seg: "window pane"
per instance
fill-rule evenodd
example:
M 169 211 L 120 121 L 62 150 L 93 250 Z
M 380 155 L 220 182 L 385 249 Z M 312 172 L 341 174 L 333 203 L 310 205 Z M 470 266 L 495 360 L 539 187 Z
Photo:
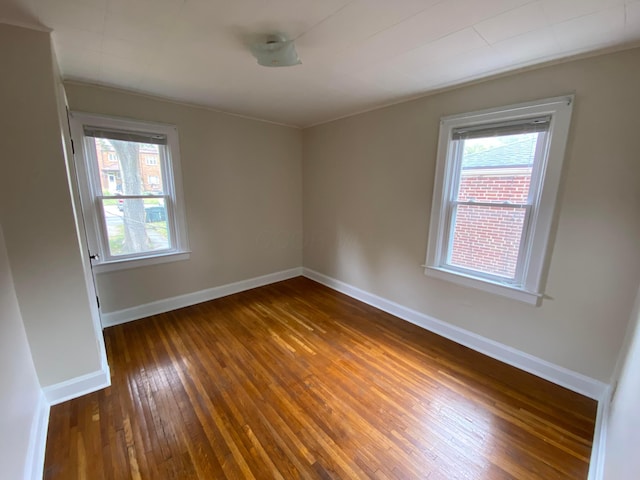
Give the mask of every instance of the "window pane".
M 490 203 L 501 203 L 508 202 L 520 204 L 527 203 L 531 179 L 531 174 L 537 143 L 542 133 L 531 133 L 506 135 L 462 140 L 462 156 L 460 180 L 457 197 L 457 201 L 472 201 Z
M 126 199 L 102 199 L 103 209 L 107 230 L 108 247 L 111 256 L 127 255 L 137 253 L 143 253 L 169 249 L 171 245 L 168 228 L 166 207 L 163 199 Z
M 526 209 L 511 207 L 495 207 L 472 205 L 458 205 L 455 212 L 452 239 L 448 263 L 453 266 L 474 270 L 511 279 L 515 278 L 517 262 Z
M 102 195 L 115 195 L 120 194 L 125 195 L 162 194 L 162 172 L 159 160 L 161 148 L 166 148 L 162 145 L 149 144 L 132 141 L 117 140 L 104 138 L 91 138 L 91 142 L 95 145 Z

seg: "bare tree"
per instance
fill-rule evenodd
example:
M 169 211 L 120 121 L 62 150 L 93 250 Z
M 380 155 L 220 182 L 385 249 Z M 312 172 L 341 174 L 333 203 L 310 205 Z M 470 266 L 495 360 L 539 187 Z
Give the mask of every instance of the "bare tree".
M 129 253 L 147 251 L 149 241 L 145 228 L 145 216 L 144 199 L 126 199 L 123 204 L 124 221 L 124 251 Z M 117 154 L 122 174 L 123 195 L 143 195 L 142 184 L 139 162 L 139 143 L 110 139 L 109 142 Z

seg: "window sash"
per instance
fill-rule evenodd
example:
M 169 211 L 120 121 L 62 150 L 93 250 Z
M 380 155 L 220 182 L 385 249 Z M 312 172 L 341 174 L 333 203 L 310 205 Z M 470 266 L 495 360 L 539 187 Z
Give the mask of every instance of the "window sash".
M 105 236 L 101 235 L 99 241 L 101 244 L 101 249 L 106 261 L 120 261 L 138 259 L 169 254 L 177 252 L 177 249 L 170 243 L 175 236 L 171 227 L 171 223 L 167 221 L 169 246 L 168 248 L 142 251 L 127 254 L 111 255 L 108 236 L 106 236 L 106 219 L 102 206 L 98 204 L 96 210 L 99 221 L 104 230 Z M 170 212 L 167 208 L 167 220 Z
M 84 136 L 85 153 L 87 157 L 89 171 L 91 192 L 94 197 L 103 195 L 100 176 L 99 163 L 95 143 L 92 139 L 97 138 L 107 138 L 105 137 L 100 137 Z M 171 168 L 169 164 L 169 158 L 166 145 L 159 145 L 158 150 L 158 164 L 162 180 L 161 184 L 164 192 L 168 192 L 173 191 L 172 184 L 167 176 Z
M 131 199 L 170 199 L 170 196 L 163 194 L 152 194 L 130 195 L 123 195 L 117 194 L 119 195 L 96 195 L 95 198 L 101 200 L 116 199 L 120 200 Z
M 94 199 L 94 207 L 97 218 L 97 242 L 103 261 L 107 262 L 143 258 L 173 253 L 178 251 L 176 218 L 171 197 L 172 187 L 167 174 L 170 168 L 168 161 L 167 148 L 166 144 L 158 144 L 160 174 L 162 179 L 161 183 L 163 191 L 168 193 L 161 195 L 148 194 L 138 195 L 103 195 L 102 190 L 98 158 L 94 138 L 102 138 L 143 143 L 151 143 L 147 137 L 136 136 L 135 131 L 128 139 L 124 133 L 119 138 L 115 135 L 111 136 L 98 136 L 93 134 L 87 135 L 88 130 L 90 134 L 98 131 L 84 128 L 85 135 L 84 139 L 90 177 L 91 194 Z M 152 199 L 155 198 L 163 198 L 165 203 L 164 207 L 167 215 L 168 241 L 169 246 L 165 249 L 158 249 L 119 255 L 112 255 L 110 250 L 107 220 L 104 212 L 102 200 L 107 199 Z M 103 134 L 116 132 L 114 130 L 100 130 L 99 133 Z M 162 135 L 165 139 L 167 135 Z
M 496 207 L 524 208 L 532 207 L 530 203 L 511 203 L 507 201 L 501 202 L 478 202 L 473 200 L 465 201 L 461 201 L 455 200 L 450 202 L 451 205 L 466 205 L 473 206 Z
M 529 204 L 512 204 L 481 202 L 467 202 L 453 201 L 448 204 L 446 222 L 448 226 L 445 241 L 443 247 L 443 252 L 441 266 L 446 266 L 447 269 L 453 270 L 461 273 L 483 278 L 498 283 L 503 283 L 518 286 L 523 284 L 524 269 L 522 260 L 525 253 L 527 244 L 526 240 L 530 222 L 534 206 Z M 457 210 L 460 205 L 479 206 L 485 206 L 493 208 L 499 208 L 512 209 L 516 208 L 525 210 L 525 214 L 522 227 L 520 234 L 520 240 L 516 263 L 516 270 L 513 278 L 495 274 L 476 269 L 463 267 L 452 263 L 452 259 Z
M 141 258 L 163 254 L 169 254 L 178 251 L 177 244 L 177 232 L 172 199 L 170 195 L 122 195 L 114 196 L 100 195 L 95 197 L 94 207 L 98 220 L 98 240 L 102 256 L 107 261 L 117 261 Z M 103 206 L 103 200 L 109 200 L 112 199 L 120 200 L 133 199 L 162 199 L 164 202 L 164 207 L 166 214 L 167 231 L 168 237 L 168 247 L 163 249 L 146 250 L 141 252 L 136 252 L 129 254 L 112 255 L 109 244 L 108 225 Z

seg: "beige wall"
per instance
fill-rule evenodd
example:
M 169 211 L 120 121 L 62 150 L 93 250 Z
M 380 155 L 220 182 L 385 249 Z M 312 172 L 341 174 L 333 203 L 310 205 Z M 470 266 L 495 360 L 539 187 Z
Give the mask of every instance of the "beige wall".
M 0 222 L 3 226 L 7 252 L 12 269 L 15 289 L 38 377 L 43 387 L 100 370 L 101 360 L 98 342 L 92 321 L 70 198 L 56 102 L 55 78 L 49 33 L 0 24 L 0 60 L 3 72 L 0 76 L 0 151 L 2 155 L 2 174 L 0 178 Z
M 301 266 L 302 211 L 301 200 L 301 135 L 299 130 L 224 114 L 209 110 L 87 85 L 67 84 L 66 89 L 71 109 L 81 111 L 133 118 L 178 125 L 188 233 L 192 254 L 190 260 L 99 274 L 98 286 L 103 312 L 110 312 L 292 268 Z
M 640 235 L 640 169 L 637 128 L 640 109 L 640 50 L 636 49 L 507 76 L 307 129 L 303 135 L 304 266 L 437 318 L 583 374 L 608 382 L 623 338 L 640 273 L 640 256 L 637 249 Z M 420 265 L 424 263 L 435 166 L 439 120 L 441 116 L 565 94 L 574 92 L 576 99 L 559 204 L 559 219 L 546 291 L 549 298 L 538 308 L 425 276 Z
M 640 290 L 638 290 L 635 307 L 632 314 L 624 349 L 620 358 L 618 382 L 616 391 L 612 402 L 605 443 L 606 447 L 604 475 L 605 479 L 610 480 L 629 479 L 637 477 L 640 470 L 640 456 L 638 456 L 638 447 L 640 443 L 640 300 Z
M 37 419 L 39 401 L 41 392 L 22 321 L 11 272 L 6 253 L 2 229 L 0 226 L 0 383 L 3 392 L 0 398 L 0 460 L 3 478 L 12 479 L 24 478 L 24 473 L 28 463 L 27 453 L 29 449 L 30 435 L 33 422 Z

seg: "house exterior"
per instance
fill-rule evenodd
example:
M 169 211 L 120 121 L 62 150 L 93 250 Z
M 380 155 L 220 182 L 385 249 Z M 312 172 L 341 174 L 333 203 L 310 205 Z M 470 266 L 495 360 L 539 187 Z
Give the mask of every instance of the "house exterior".
M 100 173 L 100 180 L 103 193 L 109 195 L 123 194 L 122 172 L 120 163 L 116 152 L 108 142 L 96 142 L 97 155 Z M 138 166 L 143 185 L 144 193 L 154 194 L 158 194 L 162 193 L 162 180 L 160 162 L 158 148 L 154 145 L 140 144 L 138 159 Z

